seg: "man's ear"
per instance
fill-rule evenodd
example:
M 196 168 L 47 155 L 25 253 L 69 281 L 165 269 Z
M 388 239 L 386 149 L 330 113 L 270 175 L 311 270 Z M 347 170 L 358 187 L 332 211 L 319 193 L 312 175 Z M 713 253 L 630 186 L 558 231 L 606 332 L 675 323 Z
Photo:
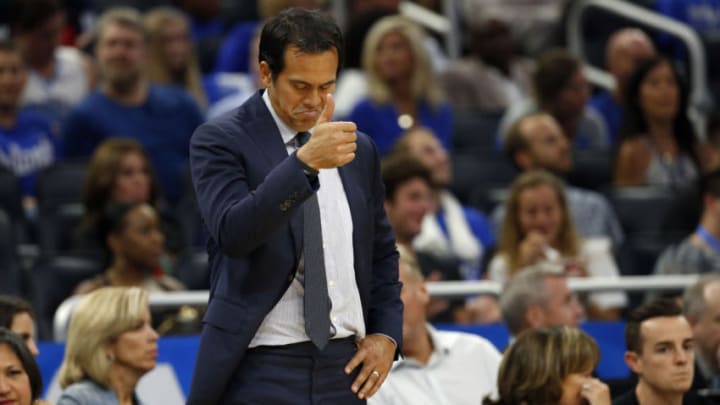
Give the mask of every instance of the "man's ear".
M 384 209 L 386 213 L 386 215 L 390 216 L 389 212 L 391 212 L 393 206 L 391 201 L 387 199 L 385 199 L 384 204 Z
M 527 308 L 525 315 L 525 320 L 528 325 L 533 328 L 541 327 L 545 325 L 545 313 L 542 307 L 538 305 L 532 305 Z
M 259 78 L 264 87 L 268 88 L 272 86 L 272 73 L 270 67 L 266 61 L 261 61 L 259 65 Z
M 419 295 L 420 300 L 426 307 L 430 300 L 430 298 L 429 293 L 428 293 L 425 281 L 423 279 L 422 281 L 418 281 L 417 292 Z
M 636 374 L 641 375 L 642 373 L 642 361 L 637 353 L 630 351 L 626 351 L 624 355 L 624 359 L 629 368 Z

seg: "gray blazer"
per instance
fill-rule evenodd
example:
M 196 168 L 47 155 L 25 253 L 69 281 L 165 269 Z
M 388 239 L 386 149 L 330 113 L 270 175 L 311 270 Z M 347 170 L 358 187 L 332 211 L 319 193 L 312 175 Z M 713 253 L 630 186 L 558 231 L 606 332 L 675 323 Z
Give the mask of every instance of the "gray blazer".
M 111 390 L 107 389 L 91 380 L 84 380 L 73 384 L 66 388 L 55 405 L 118 405 L 118 400 L 115 393 Z M 135 393 L 132 401 L 137 405 L 144 405 L 139 399 Z

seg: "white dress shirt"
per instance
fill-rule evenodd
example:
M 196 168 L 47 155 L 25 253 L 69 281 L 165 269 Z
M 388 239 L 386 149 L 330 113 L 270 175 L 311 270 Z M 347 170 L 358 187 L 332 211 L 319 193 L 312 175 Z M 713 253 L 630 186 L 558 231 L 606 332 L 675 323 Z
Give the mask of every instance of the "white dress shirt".
M 481 404 L 485 396 L 497 397 L 497 376 L 501 360 L 501 355 L 492 343 L 482 337 L 468 333 L 448 331 L 438 331 L 428 324 L 427 328 L 433 345 L 433 351 L 427 363 L 423 364 L 413 359 L 408 358 L 395 362 L 389 375 L 375 395 L 368 400 L 368 405 L 391 405 L 444 404 L 459 405 L 468 404 L 476 405 Z
M 320 187 L 317 192 L 320 211 L 323 248 L 328 291 L 331 302 L 331 339 L 353 336 L 364 337 L 366 332 L 360 297 L 355 278 L 353 243 L 353 225 L 350 209 L 338 169 L 320 169 L 318 177 Z M 251 342 L 250 347 L 265 345 L 284 345 L 301 342 L 309 341 L 304 325 L 303 282 L 305 278 L 300 268 L 290 286 L 275 306 L 266 316 Z M 276 114 L 269 99 L 268 92 L 264 91 L 263 99 L 271 113 L 285 144 L 289 155 L 295 152 L 296 148 L 294 139 L 297 133 L 288 127 Z

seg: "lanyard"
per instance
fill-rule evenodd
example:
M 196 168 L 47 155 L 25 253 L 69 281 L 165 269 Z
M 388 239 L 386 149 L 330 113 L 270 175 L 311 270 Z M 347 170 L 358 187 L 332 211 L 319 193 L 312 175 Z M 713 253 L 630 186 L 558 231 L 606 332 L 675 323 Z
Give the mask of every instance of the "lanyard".
M 701 225 L 699 225 L 696 230 L 697 235 L 712 248 L 716 252 L 720 253 L 720 241 L 712 235 Z

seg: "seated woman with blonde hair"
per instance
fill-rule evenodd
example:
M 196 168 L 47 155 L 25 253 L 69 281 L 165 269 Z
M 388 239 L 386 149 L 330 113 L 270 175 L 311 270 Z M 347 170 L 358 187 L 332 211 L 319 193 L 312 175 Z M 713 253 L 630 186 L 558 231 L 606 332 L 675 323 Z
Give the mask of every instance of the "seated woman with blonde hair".
M 498 375 L 498 385 L 499 401 L 492 401 L 486 398 L 483 404 L 488 405 L 545 405 L 549 404 L 566 405 L 610 405 L 611 401 L 609 387 L 601 381 L 591 376 L 600 359 L 600 354 L 597 344 L 591 336 L 579 329 L 567 326 L 562 327 L 529 329 L 519 335 L 517 339 L 504 353 Z
M 156 364 L 158 335 L 151 324 L 147 293 L 139 288 L 122 288 L 111 287 L 99 289 L 85 297 L 77 306 L 71 317 L 64 359 L 59 372 L 59 383 L 64 390 L 56 405 L 84 405 L 99 404 L 110 405 L 119 404 L 126 405 L 142 403 L 136 395 L 135 390 L 141 377 L 154 368 Z
M 600 238 L 584 239 L 578 236 L 570 214 L 562 183 L 558 178 L 546 171 L 530 171 L 522 174 L 512 184 L 505 204 L 506 214 L 503 220 L 497 254 L 493 258 L 489 266 L 488 274 L 490 279 L 503 283 L 519 271 L 532 265 L 556 266 L 557 270 L 571 277 L 591 277 L 596 276 L 617 277 L 619 272 L 612 254 L 609 240 Z M 627 296 L 621 292 L 600 292 L 589 294 L 585 303 L 588 316 L 595 319 L 618 319 L 621 310 L 627 303 Z

